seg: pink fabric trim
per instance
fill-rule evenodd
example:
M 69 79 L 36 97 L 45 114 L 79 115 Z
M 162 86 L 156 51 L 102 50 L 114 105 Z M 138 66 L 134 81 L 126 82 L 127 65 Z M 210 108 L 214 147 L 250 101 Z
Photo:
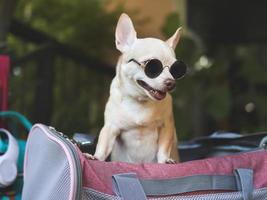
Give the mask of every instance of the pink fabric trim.
M 9 57 L 4 55 L 0 55 L 0 111 L 6 111 L 8 108 L 8 82 L 9 66 L 10 64 Z M 5 121 L 0 119 L 0 127 L 6 127 Z
M 39 124 L 35 124 L 32 128 L 29 134 L 28 138 L 30 138 L 31 134 L 33 134 L 34 130 L 34 129 L 39 128 L 46 134 L 49 139 L 58 143 L 63 149 L 67 157 L 68 161 L 70 165 L 70 183 L 71 181 L 70 193 L 69 200 L 74 200 L 74 191 L 77 183 L 75 178 L 74 177 L 74 170 L 75 168 L 71 158 L 71 156 L 68 151 L 64 143 L 58 139 L 50 135 L 47 131 L 43 126 L 44 125 Z M 24 176 L 26 176 L 26 170 L 25 170 L 27 165 L 28 155 L 28 149 L 29 143 L 27 143 L 25 153 L 24 170 Z M 75 193 L 77 192 L 76 190 Z
M 138 174 L 139 178 L 146 179 L 156 179 L 180 177 L 186 176 L 203 174 L 210 175 L 232 175 L 233 170 L 237 168 L 249 168 L 254 170 L 254 185 L 255 189 L 267 187 L 267 151 L 261 151 L 257 152 L 253 152 L 221 157 L 218 157 L 201 160 L 186 162 L 178 164 L 132 164 L 120 162 L 112 162 L 88 161 L 80 151 L 79 153 L 83 171 L 83 186 L 91 188 L 105 193 L 112 194 L 111 176 L 114 174 L 130 172 L 134 172 Z
M 9 67 L 10 63 L 9 58 L 8 56 L 0 56 L 0 111 L 3 111 L 7 110 L 8 106 L 8 81 Z

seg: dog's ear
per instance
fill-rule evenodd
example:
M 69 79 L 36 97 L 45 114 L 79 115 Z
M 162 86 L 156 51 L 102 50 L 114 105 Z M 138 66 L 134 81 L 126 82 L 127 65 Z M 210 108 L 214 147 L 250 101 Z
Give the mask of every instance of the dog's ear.
M 117 24 L 115 36 L 116 38 L 116 45 L 117 49 L 123 53 L 127 51 L 135 41 L 137 39 L 136 32 L 134 28 L 133 24 L 130 18 L 127 14 L 123 13 L 120 17 Z
M 174 36 L 171 36 L 166 42 L 174 51 L 180 39 L 181 34 L 182 30 L 182 27 L 179 27 L 173 35 Z

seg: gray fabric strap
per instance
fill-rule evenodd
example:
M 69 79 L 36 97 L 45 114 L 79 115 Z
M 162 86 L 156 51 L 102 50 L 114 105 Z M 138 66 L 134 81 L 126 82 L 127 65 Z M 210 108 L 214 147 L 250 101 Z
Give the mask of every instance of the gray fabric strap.
M 124 195 L 130 195 L 134 200 L 135 196 L 129 193 L 133 193 L 151 196 L 156 195 L 156 196 L 165 195 L 170 195 L 179 194 L 187 192 L 201 191 L 206 190 L 237 190 L 238 188 L 236 182 L 235 176 L 215 175 L 200 175 L 169 179 L 151 180 L 138 180 L 136 174 L 119 174 L 113 176 L 112 181 L 113 179 L 113 190 L 118 196 L 123 197 L 127 197 Z M 139 198 L 136 198 L 141 200 L 140 196 Z M 129 199 L 128 197 L 123 199 Z
M 125 174 L 120 174 L 112 176 L 112 182 L 113 190 L 117 196 L 119 196 L 124 200 L 147 200 L 146 196 L 141 184 L 140 185 L 139 179 L 138 179 L 136 174 L 134 173 L 129 173 Z
M 236 178 L 238 190 L 242 192 L 242 194 L 243 200 L 250 200 L 252 199 L 253 185 L 253 170 L 251 169 L 236 169 L 234 172 Z
M 121 174 L 113 176 L 113 189 L 116 194 L 121 197 L 125 199 L 138 199 L 142 200 L 145 199 L 145 194 L 149 196 L 171 195 L 197 191 L 212 190 L 238 190 L 242 192 L 243 198 L 245 200 L 250 200 L 253 189 L 253 171 L 250 169 L 238 169 L 234 171 L 235 176 L 217 175 L 200 175 L 190 176 L 178 178 L 169 179 L 151 180 L 142 180 L 138 181 L 136 174 Z M 135 195 L 141 195 L 140 197 L 136 197 Z
M 237 186 L 236 184 L 235 177 L 233 176 L 219 175 L 197 175 L 193 176 L 190 176 L 186 177 L 161 180 L 140 180 L 146 194 L 149 195 L 170 195 L 179 194 L 187 192 L 201 191 L 208 190 L 237 190 Z

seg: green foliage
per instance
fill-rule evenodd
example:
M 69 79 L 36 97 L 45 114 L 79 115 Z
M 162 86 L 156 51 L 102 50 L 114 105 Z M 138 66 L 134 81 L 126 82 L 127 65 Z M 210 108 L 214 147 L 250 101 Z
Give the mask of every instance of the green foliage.
M 56 74 L 56 79 L 54 91 L 54 109 L 55 109 L 52 120 L 53 125 L 60 128 L 63 131 L 67 132 L 72 133 L 76 131 L 86 132 L 97 133 L 103 124 L 104 110 L 104 106 L 109 93 L 109 86 L 111 79 L 111 77 L 91 71 L 81 66 L 78 68 L 73 67 L 74 63 L 70 60 L 61 59 L 57 59 L 56 70 L 62 72 Z
M 176 122 L 177 131 L 180 139 L 187 139 L 201 135 L 209 134 L 214 131 L 220 130 L 241 132 L 246 133 L 267 130 L 267 111 L 266 107 L 267 95 L 267 72 L 266 67 L 267 61 L 266 56 L 267 49 L 259 45 L 253 45 L 219 46 L 212 52 L 212 56 L 208 57 L 205 55 L 206 49 L 202 49 L 195 41 L 198 41 L 191 35 L 183 35 L 181 40 L 176 50 L 177 57 L 185 61 L 189 67 L 187 75 L 185 78 L 177 82 L 177 88 L 174 94 L 174 111 Z M 181 26 L 178 14 L 174 13 L 166 18 L 166 22 L 162 30 L 165 35 L 169 37 L 174 33 L 178 26 Z M 246 110 L 249 103 L 252 107 L 252 110 Z M 207 60 L 201 64 L 201 59 Z
M 21 20 L 57 39 L 59 41 L 70 45 L 93 58 L 97 58 L 103 61 L 110 59 L 110 55 L 107 55 L 107 51 L 114 48 L 114 28 L 121 8 L 111 13 L 106 13 L 103 5 L 103 1 L 92 0 L 88 1 L 80 0 L 75 1 L 69 0 L 47 0 L 29 1 L 24 0 L 19 2 L 16 13 L 16 17 Z M 93 71 L 71 60 L 57 54 L 53 63 L 54 71 L 53 100 L 53 111 L 50 124 L 69 134 L 76 132 L 90 132 L 96 135 L 103 124 L 104 112 L 105 103 L 108 97 L 109 86 L 112 76 Z M 38 81 L 38 58 L 35 58 L 28 62 L 13 66 L 13 71 L 10 78 L 10 108 L 21 112 L 31 119 L 32 122 L 36 122 L 34 116 L 36 92 Z M 9 34 L 8 41 L 14 59 L 25 56 L 26 54 L 42 48 L 42 46 L 26 43 L 19 39 Z
M 170 14 L 169 14 L 166 19 L 165 23 L 162 29 L 162 31 L 165 35 L 170 36 L 174 33 L 175 33 L 175 32 L 180 25 L 181 27 L 181 24 L 179 18 L 179 14 L 175 12 L 174 12 Z
M 103 1 L 93 0 L 53 0 L 39 0 L 35 1 L 21 1 L 17 10 L 17 17 L 32 25 L 39 30 L 41 30 L 56 38 L 61 42 L 73 45 L 95 57 L 99 57 L 104 55 L 104 50 L 109 49 L 114 46 L 114 26 L 120 12 L 120 9 L 114 12 L 110 13 L 105 12 L 103 5 Z M 31 12 L 26 12 L 30 3 Z
M 207 51 L 196 43 L 197 39 L 193 36 L 184 33 L 176 51 L 177 57 L 183 60 L 189 67 L 187 75 L 184 79 L 177 81 L 177 88 L 173 95 L 174 110 L 176 127 L 180 140 L 185 140 L 219 130 L 246 132 L 262 131 L 267 129 L 267 83 L 266 70 L 267 60 L 266 56 L 267 48 L 259 45 L 218 46 L 211 52 Z M 121 12 L 121 6 L 116 12 L 106 13 L 102 1 L 92 0 L 87 1 L 81 0 L 39 0 L 35 1 L 27 0 L 21 0 L 16 13 L 16 17 L 47 33 L 60 41 L 74 46 L 82 50 L 92 57 L 107 61 L 111 57 L 107 52 L 115 51 L 114 38 L 114 29 L 118 16 Z M 109 87 L 112 77 L 101 73 L 90 70 L 70 59 L 56 55 L 54 65 L 55 80 L 53 91 L 53 111 L 50 124 L 67 133 L 71 133 L 79 131 L 84 132 L 98 133 L 103 124 L 104 106 L 109 94 Z M 33 121 L 34 102 L 38 82 L 37 77 L 38 71 L 36 67 L 38 63 L 37 59 L 20 65 L 13 66 L 13 71 L 10 81 L 10 108 L 21 112 L 29 117 Z M 8 41 L 14 57 L 20 57 L 39 48 L 36 44 L 26 43 L 10 35 Z M 167 20 L 161 31 L 169 38 L 181 24 L 177 13 L 173 13 L 165 19 Z M 205 53 L 211 53 L 208 57 Z M 246 108 L 250 104 L 250 109 Z
M 230 92 L 228 88 L 228 86 L 220 85 L 216 85 L 214 86 L 210 86 L 207 91 L 206 97 L 204 105 L 206 107 L 206 111 L 214 120 L 219 121 L 226 119 L 228 117 L 230 110 L 231 103 L 230 100 Z

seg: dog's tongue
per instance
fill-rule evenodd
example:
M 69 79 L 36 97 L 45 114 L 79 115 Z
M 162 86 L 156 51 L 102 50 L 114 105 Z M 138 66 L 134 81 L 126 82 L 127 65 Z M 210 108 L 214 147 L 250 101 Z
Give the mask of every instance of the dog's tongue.
M 166 92 L 156 91 L 158 90 L 153 90 L 151 93 L 154 98 L 158 100 L 161 100 L 165 98 L 166 94 Z

